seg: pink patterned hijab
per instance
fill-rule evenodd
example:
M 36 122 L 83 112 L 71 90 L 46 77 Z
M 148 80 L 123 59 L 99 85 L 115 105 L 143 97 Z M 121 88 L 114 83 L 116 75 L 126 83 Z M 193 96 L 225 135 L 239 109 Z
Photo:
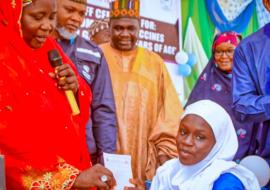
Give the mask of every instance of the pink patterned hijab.
M 225 42 L 228 43 L 233 44 L 231 45 L 237 46 L 242 38 L 241 35 L 235 32 L 223 32 L 225 33 L 221 33 L 217 35 L 216 36 L 214 40 L 214 42 L 212 46 L 212 50 L 214 53 L 215 48 L 220 44 Z

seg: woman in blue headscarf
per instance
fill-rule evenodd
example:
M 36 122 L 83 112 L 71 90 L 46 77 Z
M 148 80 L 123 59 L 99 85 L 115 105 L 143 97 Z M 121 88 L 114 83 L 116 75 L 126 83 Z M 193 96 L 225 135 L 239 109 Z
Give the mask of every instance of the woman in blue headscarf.
M 233 122 L 238 138 L 239 148 L 233 160 L 239 160 L 249 154 L 254 153 L 253 144 L 255 136 L 256 131 L 254 131 L 252 122 L 239 122 L 235 117 L 232 107 L 232 89 L 231 85 L 232 77 L 232 68 L 234 51 L 239 42 L 241 38 L 240 35 L 234 32 L 223 32 L 225 33 L 218 34 L 215 38 L 212 47 L 212 56 L 209 62 L 204 70 L 200 76 L 190 95 L 188 100 L 186 106 L 192 104 L 192 103 L 202 99 L 208 99 L 218 103 L 229 113 Z

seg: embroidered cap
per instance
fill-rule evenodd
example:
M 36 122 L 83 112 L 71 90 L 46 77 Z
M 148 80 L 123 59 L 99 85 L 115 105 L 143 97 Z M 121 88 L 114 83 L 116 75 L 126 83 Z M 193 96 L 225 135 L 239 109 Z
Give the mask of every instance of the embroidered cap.
M 131 18 L 139 18 L 140 6 L 140 0 L 114 0 L 111 4 L 110 18 L 120 18 L 124 17 Z

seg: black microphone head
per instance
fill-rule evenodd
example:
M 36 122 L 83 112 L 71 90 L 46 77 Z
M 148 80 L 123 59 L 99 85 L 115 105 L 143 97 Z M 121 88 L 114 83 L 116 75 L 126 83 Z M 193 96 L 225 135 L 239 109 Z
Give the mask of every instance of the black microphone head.
M 54 50 L 50 50 L 48 53 L 48 58 L 52 67 L 56 67 L 62 65 L 62 59 L 57 49 L 52 49 Z

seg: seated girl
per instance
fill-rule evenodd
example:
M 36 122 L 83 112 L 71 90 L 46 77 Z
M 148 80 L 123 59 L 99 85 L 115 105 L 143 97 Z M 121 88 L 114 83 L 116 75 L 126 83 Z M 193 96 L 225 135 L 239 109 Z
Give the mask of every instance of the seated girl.
M 177 144 L 179 158 L 172 159 L 158 169 L 151 185 L 151 190 L 259 190 L 260 188 L 257 180 L 255 176 L 252 172 L 240 165 L 239 165 L 232 161 L 238 147 L 238 141 L 232 121 L 229 115 L 221 106 L 214 102 L 209 100 L 201 100 L 188 106 L 185 111 L 182 118 L 176 140 Z

